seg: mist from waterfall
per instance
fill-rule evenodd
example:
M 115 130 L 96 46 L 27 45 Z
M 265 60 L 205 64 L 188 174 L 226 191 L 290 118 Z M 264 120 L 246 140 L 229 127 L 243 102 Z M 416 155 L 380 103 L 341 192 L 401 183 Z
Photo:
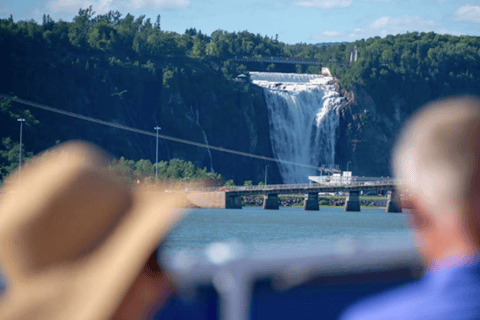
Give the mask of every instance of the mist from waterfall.
M 334 165 L 336 132 L 339 124 L 339 109 L 346 100 L 335 90 L 332 77 L 317 75 L 270 73 L 251 72 L 250 76 L 253 83 L 263 87 L 268 108 L 270 133 L 273 151 L 275 158 L 313 166 Z M 308 176 L 319 174 L 315 169 L 292 165 L 278 162 L 279 170 L 284 183 L 308 183 Z

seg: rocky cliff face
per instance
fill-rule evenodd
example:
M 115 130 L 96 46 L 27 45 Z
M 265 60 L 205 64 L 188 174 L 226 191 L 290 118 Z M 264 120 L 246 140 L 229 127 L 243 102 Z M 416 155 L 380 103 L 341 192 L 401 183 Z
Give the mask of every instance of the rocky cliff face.
M 342 168 L 346 168 L 347 161 L 352 161 L 348 168 L 352 169 L 354 175 L 361 176 L 369 176 L 378 177 L 391 175 L 390 164 L 391 150 L 402 123 L 406 116 L 402 111 L 403 102 L 400 98 L 396 97 L 391 100 L 395 105 L 395 111 L 392 117 L 379 113 L 376 105 L 371 96 L 360 87 L 356 87 L 352 92 L 344 92 L 350 101 L 349 105 L 341 111 L 340 125 L 338 134 L 336 160 L 340 164 Z
M 151 62 L 133 61 L 129 58 L 119 59 L 100 55 L 93 57 L 86 53 L 59 52 L 41 59 L 33 53 L 25 55 L 12 55 L 1 63 L 9 81 L 0 85 L 0 93 L 9 93 L 18 97 L 56 108 L 154 133 L 154 126 L 161 126 L 160 134 L 200 143 L 273 158 L 271 146 L 265 98 L 260 88 L 227 80 L 222 71 L 214 64 L 185 58 Z M 147 136 L 70 118 L 50 112 L 29 108 L 41 124 L 34 126 L 25 126 L 24 141 L 26 150 L 37 153 L 59 142 L 74 139 L 86 140 L 99 145 L 115 156 L 134 160 L 145 159 L 155 160 L 155 137 Z M 268 173 L 269 184 L 281 182 L 276 164 L 269 162 L 160 139 L 159 144 L 159 160 L 178 158 L 193 162 L 196 166 L 220 173 L 226 179 L 234 179 L 237 184 L 251 179 L 256 183 L 264 180 L 265 165 L 269 164 Z M 0 137 L 16 136 L 16 119 L 9 119 L 0 112 Z
M 205 145 L 207 141 L 209 145 L 230 149 L 241 152 L 269 157 L 273 157 L 270 138 L 267 109 L 263 93 L 260 87 L 247 84 L 234 84 L 234 87 L 224 91 L 213 88 L 209 91 L 198 95 L 193 103 L 187 101 L 177 92 L 164 91 L 169 94 L 167 104 L 162 106 L 167 118 L 172 120 L 166 123 L 167 130 L 174 136 L 197 141 Z M 271 162 L 199 147 L 191 147 L 163 141 L 163 146 L 169 157 L 187 159 L 200 167 L 212 168 L 226 179 L 234 179 L 238 184 L 246 180 L 252 180 L 256 183 L 263 180 L 265 173 L 265 165 L 269 165 L 268 172 L 269 183 L 277 183 L 281 182 L 276 164 Z
M 200 143 L 273 158 L 272 145 L 270 138 L 268 112 L 263 89 L 254 85 L 227 81 L 219 69 L 210 64 L 188 61 L 178 61 L 140 64 L 112 59 L 83 56 L 51 56 L 56 65 L 38 64 L 37 57 L 33 56 L 17 57 L 16 64 L 9 60 L 5 62 L 6 74 L 11 74 L 9 83 L 0 86 L 2 93 L 12 93 L 19 97 L 57 108 L 152 132 L 156 125 L 163 127 L 159 133 Z M 397 110 L 392 117 L 380 114 L 372 98 L 360 87 L 347 94 L 351 103 L 340 110 L 340 124 L 338 128 L 335 155 L 335 161 L 344 170 L 349 160 L 355 175 L 376 176 L 389 175 L 390 149 L 403 119 L 404 101 L 398 98 L 392 100 Z M 24 143 L 27 150 L 38 152 L 60 141 L 75 139 L 87 140 L 99 145 L 118 157 L 155 160 L 155 138 L 106 127 L 38 110 L 32 109 L 33 114 L 41 122 L 37 127 L 25 127 Z M 235 179 L 236 184 L 250 179 L 255 183 L 264 180 L 266 168 L 268 164 L 268 183 L 282 183 L 278 168 L 275 163 L 160 139 L 159 160 L 178 158 L 193 162 L 197 166 L 215 170 L 226 179 Z M 0 119 L 2 137 L 9 135 L 10 119 Z

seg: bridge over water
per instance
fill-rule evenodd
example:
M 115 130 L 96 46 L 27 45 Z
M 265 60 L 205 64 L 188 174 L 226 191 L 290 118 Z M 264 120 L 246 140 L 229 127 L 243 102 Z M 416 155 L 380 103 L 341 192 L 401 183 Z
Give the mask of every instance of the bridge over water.
M 236 56 L 231 60 L 239 62 L 264 62 L 268 63 L 287 64 L 313 65 L 320 65 L 328 63 L 329 64 L 336 64 L 336 62 L 330 61 L 324 61 L 317 59 L 298 58 L 290 57 L 273 57 L 275 56 L 267 57 L 256 57 L 248 56 L 238 57 Z
M 241 186 L 201 189 L 190 192 L 187 196 L 190 201 L 196 205 L 206 208 L 215 208 L 238 209 L 242 208 L 242 204 L 241 197 L 248 195 L 253 195 L 264 194 L 263 208 L 275 210 L 279 208 L 279 204 L 278 195 L 283 194 L 291 195 L 296 194 L 306 195 L 303 206 L 304 210 L 319 210 L 319 193 L 326 193 L 339 192 L 346 194 L 345 211 L 360 211 L 360 197 L 361 191 L 371 191 L 375 192 L 386 191 L 388 194 L 386 212 L 402 212 L 401 200 L 399 195 L 396 190 L 397 181 L 390 178 L 365 178 L 353 177 L 347 181 L 309 184 L 289 184 L 254 186 Z
M 331 59 L 324 61 L 320 59 L 298 58 L 299 57 L 277 56 L 260 57 L 250 56 L 244 56 L 240 57 L 236 56 L 231 60 L 239 62 L 262 62 L 282 64 L 289 64 L 312 65 L 335 64 L 340 64 L 340 63 Z M 349 62 L 345 63 L 347 65 L 352 62 L 357 61 L 358 57 L 358 52 L 356 46 L 353 47 L 350 53 L 350 58 Z

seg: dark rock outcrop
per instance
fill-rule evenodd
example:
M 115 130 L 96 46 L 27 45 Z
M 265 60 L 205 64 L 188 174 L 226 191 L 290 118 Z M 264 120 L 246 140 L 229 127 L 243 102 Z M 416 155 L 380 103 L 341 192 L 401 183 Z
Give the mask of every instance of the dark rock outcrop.
M 352 92 L 344 92 L 347 96 L 350 102 L 346 108 L 342 108 L 336 150 L 336 162 L 340 164 L 342 169 L 345 169 L 348 161 L 352 161 L 349 167 L 355 176 L 369 176 L 374 177 L 387 176 L 391 175 L 390 164 L 391 150 L 405 116 L 402 112 L 402 100 L 395 97 L 396 103 L 396 109 L 392 118 L 377 111 L 377 107 L 374 101 L 370 95 L 360 87 L 356 87 Z

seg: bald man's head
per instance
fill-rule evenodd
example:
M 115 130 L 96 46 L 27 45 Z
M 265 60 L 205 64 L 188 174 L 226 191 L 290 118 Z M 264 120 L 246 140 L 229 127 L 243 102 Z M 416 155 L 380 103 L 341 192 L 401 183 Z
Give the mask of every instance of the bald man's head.
M 401 180 L 403 190 L 412 194 L 428 208 L 439 215 L 446 214 L 457 214 L 461 216 L 470 212 L 474 200 L 479 197 L 480 193 L 477 177 L 480 165 L 480 99 L 468 96 L 437 101 L 428 105 L 415 114 L 403 129 L 393 154 L 393 167 L 396 177 Z

